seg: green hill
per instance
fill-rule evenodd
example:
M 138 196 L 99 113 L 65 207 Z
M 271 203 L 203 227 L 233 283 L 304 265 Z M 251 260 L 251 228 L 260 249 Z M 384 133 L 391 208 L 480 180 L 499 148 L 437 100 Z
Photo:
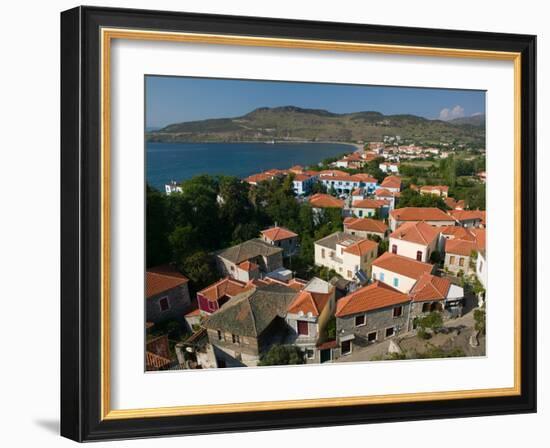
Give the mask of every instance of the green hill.
M 471 123 L 449 122 L 428 119 L 412 115 L 384 115 L 378 112 L 369 111 L 339 114 L 317 109 L 305 109 L 293 106 L 270 108 L 259 108 L 241 117 L 212 119 L 171 124 L 159 130 L 147 133 L 147 140 L 158 142 L 207 142 L 252 141 L 332 141 L 336 142 L 365 141 L 379 141 L 385 136 L 399 135 L 402 139 L 421 144 L 460 143 L 484 147 L 485 131 L 483 127 L 475 126 Z

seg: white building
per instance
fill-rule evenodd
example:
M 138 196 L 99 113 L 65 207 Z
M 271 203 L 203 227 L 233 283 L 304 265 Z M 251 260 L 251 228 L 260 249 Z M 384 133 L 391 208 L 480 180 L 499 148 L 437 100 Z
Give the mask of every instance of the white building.
M 165 185 L 165 192 L 168 196 L 169 195 L 173 193 L 182 193 L 182 188 L 174 181 L 170 181 L 170 183 L 166 184 Z
M 389 285 L 398 290 L 404 293 L 408 293 L 413 287 L 422 275 L 427 273 L 430 274 L 433 269 L 433 265 L 426 263 L 413 260 L 409 258 L 386 252 L 372 263 L 372 280 L 378 280 Z
M 351 235 L 343 232 L 336 232 L 315 242 L 315 265 L 326 267 L 335 271 L 347 280 L 355 280 L 364 283 L 370 274 L 372 263 L 377 256 L 378 246 L 376 242 L 355 235 Z
M 404 224 L 397 228 L 394 232 L 390 234 L 389 243 L 389 250 L 394 254 L 400 255 L 415 260 L 429 263 L 431 254 L 438 249 L 439 231 L 434 227 L 424 222 L 412 222 Z

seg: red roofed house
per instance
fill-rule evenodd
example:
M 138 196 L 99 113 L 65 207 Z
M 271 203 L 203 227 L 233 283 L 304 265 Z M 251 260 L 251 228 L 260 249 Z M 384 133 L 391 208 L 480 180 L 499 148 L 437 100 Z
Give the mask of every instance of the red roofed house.
M 175 361 L 172 358 L 169 347 L 168 335 L 163 335 L 149 339 L 146 343 L 145 357 L 146 365 L 146 371 L 168 370 Z
M 448 192 L 449 188 L 448 186 L 437 185 L 435 186 L 424 186 L 420 187 L 420 194 L 432 194 L 440 197 L 445 198 L 448 196 Z
M 343 209 L 345 204 L 343 200 L 335 198 L 336 197 L 326 194 L 318 193 L 313 195 L 309 198 L 309 202 L 314 209 L 333 208 L 338 208 Z
M 251 285 L 228 277 L 223 279 L 222 279 L 198 292 L 197 293 L 197 301 L 200 312 L 207 315 L 214 313 L 232 298 L 254 287 Z
M 353 200 L 351 209 L 354 215 L 360 218 L 365 217 L 374 217 L 378 211 L 379 218 L 385 218 L 388 214 L 390 206 L 389 202 L 384 200 L 370 199 L 362 199 L 364 200 L 354 201 Z
M 396 198 L 398 198 L 400 193 L 391 191 L 385 188 L 378 188 L 374 193 L 374 199 L 380 200 L 384 200 L 389 202 L 389 209 L 392 210 L 395 208 Z
M 390 175 L 383 179 L 382 183 L 380 185 L 381 187 L 393 192 L 400 192 L 401 190 L 402 185 L 401 178 L 398 176 Z
M 391 211 L 389 217 L 389 222 L 391 230 L 394 231 L 398 227 L 406 222 L 417 222 L 424 221 L 429 224 L 437 227 L 444 226 L 454 226 L 456 223 L 455 219 L 447 213 L 435 207 L 405 207 L 403 208 L 399 208 Z
M 445 254 L 444 267 L 451 272 L 468 274 L 473 271 L 475 271 L 475 267 L 470 266 L 470 261 L 473 254 L 478 252 L 481 249 L 478 245 L 476 241 L 470 241 L 459 239 L 450 239 L 445 241 Z
M 467 207 L 464 200 L 455 200 L 457 199 L 451 197 L 447 197 L 446 199 L 445 197 L 445 202 L 448 207 L 454 210 L 463 210 Z
M 409 329 L 412 330 L 414 325 L 414 318 L 419 317 L 434 311 L 442 311 L 447 310 L 453 316 L 461 314 L 464 295 L 464 290 L 460 287 L 452 284 L 449 279 L 439 277 L 429 274 L 424 274 L 418 280 L 409 293 L 411 300 L 411 325 Z
M 339 300 L 337 304 L 336 313 L 337 338 L 342 356 L 352 353 L 354 346 L 362 347 L 375 342 L 385 340 L 403 332 L 408 331 L 409 309 L 410 300 L 408 295 L 380 281 L 378 281 L 359 289 Z
M 185 313 L 191 306 L 191 302 L 188 287 L 188 279 L 169 264 L 147 269 L 146 274 L 146 321 L 156 323 L 171 320 L 183 321 Z
M 461 226 L 466 227 L 481 227 L 485 217 L 485 212 L 478 210 L 451 210 L 449 213 Z
M 368 280 L 364 277 L 370 275 L 372 262 L 376 258 L 378 250 L 378 243 L 355 235 L 351 235 L 343 232 L 336 232 L 319 240 L 314 242 L 315 252 L 315 265 L 320 266 L 324 266 L 335 271 L 347 280 L 357 281 L 362 283 Z
M 433 265 L 427 263 L 421 262 L 389 252 L 385 252 L 372 263 L 372 279 L 380 281 L 395 288 L 404 293 L 408 293 L 423 274 L 431 273 L 433 269 Z
M 439 231 L 431 225 L 422 221 L 420 222 L 409 222 L 402 225 L 389 235 L 389 249 L 392 253 L 404 256 L 418 261 L 429 262 L 431 254 L 437 250 L 439 238 Z
M 317 177 L 306 173 L 301 172 L 299 173 L 294 173 L 293 181 L 293 185 L 294 191 L 298 196 L 308 194 L 311 189 L 313 185 L 317 181 Z
M 321 351 L 317 347 L 318 343 L 325 342 L 325 329 L 329 320 L 334 313 L 335 305 L 335 287 L 329 283 L 318 278 L 313 278 L 296 296 L 287 309 L 286 321 L 291 330 L 293 337 L 293 344 L 299 347 L 304 351 L 306 363 L 319 363 L 322 361 L 321 356 Z M 332 359 L 332 352 L 324 353 L 323 362 Z
M 279 247 L 283 249 L 283 255 L 287 256 L 291 255 L 295 253 L 298 247 L 298 235 L 295 233 L 285 228 L 276 226 L 261 231 L 261 239 L 265 242 L 274 246 Z
M 362 218 L 348 217 L 344 219 L 343 225 L 344 227 L 344 232 L 352 235 L 356 235 L 366 239 L 370 236 L 374 236 L 378 237 L 382 240 L 387 238 L 388 232 L 388 227 L 383 221 L 367 218 Z

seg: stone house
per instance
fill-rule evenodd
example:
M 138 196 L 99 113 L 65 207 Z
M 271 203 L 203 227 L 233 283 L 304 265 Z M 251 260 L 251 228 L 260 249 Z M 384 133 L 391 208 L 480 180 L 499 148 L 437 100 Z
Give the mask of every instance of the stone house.
M 272 245 L 259 239 L 252 239 L 223 250 L 216 253 L 216 261 L 219 272 L 224 276 L 229 276 L 237 280 L 245 282 L 260 278 L 269 273 L 277 270 L 283 268 L 283 249 Z
M 147 269 L 146 274 L 145 288 L 146 298 L 146 322 L 158 323 L 171 320 L 183 322 L 185 313 L 191 308 L 191 301 L 188 286 L 188 279 L 173 267 L 169 265 L 164 265 Z
M 406 294 L 410 291 L 421 276 L 426 273 L 431 273 L 433 269 L 433 265 L 427 263 L 421 262 L 389 252 L 385 252 L 372 263 L 372 280 L 377 280 L 390 286 Z
M 287 257 L 296 253 L 298 246 L 298 235 L 295 233 L 283 227 L 276 226 L 261 231 L 261 238 L 264 242 L 283 249 L 283 256 Z
M 261 356 L 265 353 L 275 344 L 284 342 L 289 333 L 289 328 L 285 320 L 287 309 L 296 296 L 296 290 L 276 283 L 263 286 L 258 286 L 233 298 L 218 311 L 204 319 L 203 324 L 207 331 L 208 339 L 213 348 L 217 367 L 228 367 L 257 366 Z
M 329 283 L 318 278 L 313 278 L 296 296 L 288 308 L 286 317 L 286 321 L 290 329 L 290 335 L 289 339 L 295 345 L 301 348 L 304 352 L 306 363 L 321 363 L 321 350 L 317 349 L 318 344 L 325 342 L 327 338 L 325 334 L 326 326 L 330 318 L 334 315 L 335 305 L 335 292 L 336 288 Z M 332 359 L 332 354 L 327 359 L 325 356 L 324 360 L 328 360 Z
M 432 253 L 438 250 L 439 234 L 438 229 L 422 221 L 420 222 L 408 222 L 398 227 L 389 237 L 389 249 L 392 253 L 410 258 L 418 261 L 429 262 Z
M 434 311 L 442 312 L 444 317 L 457 316 L 461 316 L 464 296 L 464 292 L 463 288 L 453 284 L 449 279 L 439 277 L 429 274 L 424 274 L 419 279 L 409 293 L 411 300 L 410 321 L 409 330 L 414 330 L 414 318 L 421 317 Z
M 379 281 L 377 281 L 369 285 L 359 289 L 339 300 L 337 304 L 336 315 L 337 339 L 341 357 L 352 353 L 354 346 L 361 347 L 390 338 L 408 330 L 410 302 L 408 295 Z
M 475 270 L 475 266 L 471 266 L 472 255 L 478 251 L 478 248 L 475 242 L 458 239 L 445 240 L 445 246 L 444 248 L 445 252 L 444 267 L 449 271 L 455 274 L 462 272 L 464 274 L 469 274 Z

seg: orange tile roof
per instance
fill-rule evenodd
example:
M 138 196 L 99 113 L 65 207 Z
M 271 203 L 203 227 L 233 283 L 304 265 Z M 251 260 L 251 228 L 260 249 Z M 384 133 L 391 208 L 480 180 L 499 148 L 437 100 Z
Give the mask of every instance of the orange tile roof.
M 330 177 L 337 176 L 350 177 L 350 174 L 346 172 L 339 170 L 323 170 L 318 173 L 320 177 Z
M 378 197 L 394 197 L 396 193 L 388 190 L 385 188 L 378 188 L 374 193 L 375 196 Z
M 352 203 L 352 208 L 357 208 L 374 209 L 389 205 L 389 201 L 385 200 L 369 199 L 364 199 L 360 200 L 354 201 Z
M 406 207 L 393 210 L 389 213 L 391 217 L 399 221 L 454 221 L 454 218 L 440 209 L 433 207 Z
M 378 183 L 377 179 L 370 175 L 365 173 L 358 173 L 351 176 L 352 179 L 358 181 L 368 183 Z
M 469 231 L 474 235 L 476 244 L 478 250 L 484 250 L 486 246 L 486 231 L 485 229 L 477 228 L 473 228 Z
M 439 232 L 436 228 L 422 221 L 418 222 L 407 222 L 398 227 L 389 237 L 418 244 L 424 245 L 428 245 L 438 238 Z
M 272 241 L 278 241 L 299 236 L 297 234 L 283 227 L 271 227 L 273 228 L 266 229 L 261 231 L 264 237 L 265 237 Z
M 359 256 L 362 256 L 369 253 L 374 250 L 377 250 L 378 246 L 378 243 L 372 240 L 364 239 L 353 244 L 343 249 L 344 252 Z
M 461 226 L 446 226 L 440 228 L 441 233 L 445 236 L 451 236 L 455 239 L 460 239 L 470 241 L 474 241 L 475 237 L 470 231 L 470 230 L 465 228 Z
M 271 180 L 275 177 L 271 174 L 265 173 L 260 173 L 258 174 L 254 174 L 247 177 L 244 180 L 249 183 L 255 184 L 264 181 Z
M 344 201 L 327 194 L 317 193 L 310 197 L 309 201 L 312 206 L 318 208 L 344 208 Z
M 294 175 L 294 181 L 302 182 L 306 181 L 312 177 L 313 176 L 303 173 L 298 173 Z
M 381 282 L 377 281 L 369 285 L 361 288 L 342 298 L 337 302 L 336 317 L 342 317 L 388 307 L 408 302 L 409 298 L 407 295 Z
M 418 280 L 409 293 L 412 300 L 416 302 L 431 300 L 443 300 L 446 298 L 451 285 L 450 280 L 429 274 L 423 274 Z
M 449 188 L 448 186 L 438 185 L 428 185 L 420 187 L 420 191 L 425 191 L 429 192 L 436 191 L 444 192 L 448 192 Z
M 245 261 L 244 261 L 239 264 L 238 265 L 239 268 L 247 272 L 250 272 L 259 269 L 259 267 L 257 264 L 247 260 Z
M 450 214 L 457 220 L 461 221 L 468 220 L 475 220 L 477 219 L 481 220 L 485 217 L 484 216 L 483 212 L 479 210 L 452 210 L 448 213 Z
M 290 172 L 297 173 L 302 173 L 304 171 L 304 167 L 300 165 L 295 165 L 290 168 L 289 169 Z
M 384 233 L 388 230 L 388 226 L 381 221 L 369 218 L 360 218 L 348 217 L 344 219 L 344 227 L 348 229 L 354 230 L 371 232 Z
M 297 314 L 301 311 L 305 314 L 310 313 L 314 316 L 318 317 L 328 303 L 332 295 L 332 291 L 328 293 L 322 293 L 307 291 L 301 291 L 291 303 L 288 308 L 289 313 Z
M 228 277 L 227 277 L 203 289 L 197 293 L 202 295 L 210 301 L 216 301 L 225 296 L 229 297 L 233 297 L 243 292 L 250 290 L 253 286 Z
M 392 176 L 390 175 L 385 178 L 380 185 L 383 187 L 390 188 L 401 188 L 401 178 L 397 176 Z
M 170 359 L 164 357 L 148 351 L 146 353 L 146 370 L 154 370 L 163 368 L 167 366 L 171 363 Z
M 477 246 L 475 242 L 458 239 L 450 239 L 445 241 L 445 252 L 447 253 L 465 256 L 470 256 L 472 252 L 478 250 Z
M 444 199 L 444 200 L 447 206 L 451 208 L 452 209 L 464 209 L 466 205 L 464 200 L 457 200 L 451 197 L 448 197 Z
M 412 279 L 418 279 L 423 274 L 432 272 L 433 266 L 430 264 L 422 262 L 388 252 L 386 252 L 373 262 L 373 266 L 375 266 L 399 274 Z
M 173 267 L 169 265 L 163 265 L 147 269 L 146 274 L 146 298 L 150 298 L 169 290 L 187 283 L 188 279 Z

